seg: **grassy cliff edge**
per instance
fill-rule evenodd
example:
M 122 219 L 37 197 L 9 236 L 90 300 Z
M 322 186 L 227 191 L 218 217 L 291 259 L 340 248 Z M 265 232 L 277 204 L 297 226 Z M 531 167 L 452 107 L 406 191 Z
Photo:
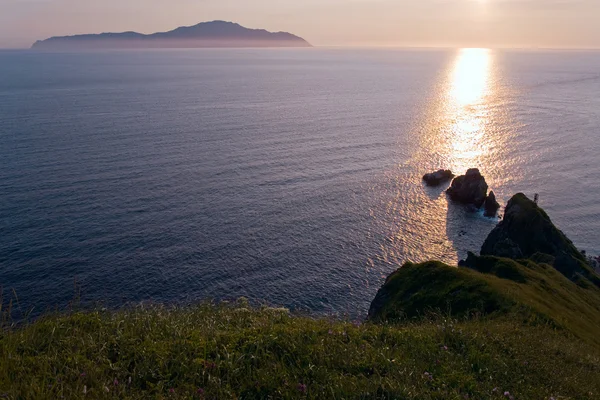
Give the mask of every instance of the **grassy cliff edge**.
M 519 194 L 511 199 L 504 220 L 487 239 L 480 257 L 472 253 L 458 268 L 433 261 L 420 264 L 407 263 L 389 276 L 374 300 L 365 323 L 290 315 L 286 309 L 252 308 L 242 301 L 232 304 L 204 304 L 187 307 L 142 306 L 115 311 L 88 311 L 49 315 L 22 326 L 14 326 L 5 318 L 0 327 L 0 398 L 17 399 L 57 398 L 182 399 L 344 398 L 351 399 L 600 399 L 600 291 L 597 277 L 567 238 L 553 226 L 546 214 L 527 198 Z
M 438 315 L 399 325 L 348 322 L 292 316 L 280 309 L 250 309 L 242 304 L 216 306 L 208 304 L 185 308 L 142 308 L 113 312 L 85 312 L 45 317 L 23 328 L 4 332 L 0 338 L 0 396 L 11 399 L 32 398 L 119 398 L 134 399 L 157 398 L 172 399 L 346 398 L 401 399 L 497 399 L 510 397 L 522 399 L 585 399 L 600 395 L 600 352 L 550 324 L 527 324 L 517 315 L 506 314 L 501 318 L 460 320 Z

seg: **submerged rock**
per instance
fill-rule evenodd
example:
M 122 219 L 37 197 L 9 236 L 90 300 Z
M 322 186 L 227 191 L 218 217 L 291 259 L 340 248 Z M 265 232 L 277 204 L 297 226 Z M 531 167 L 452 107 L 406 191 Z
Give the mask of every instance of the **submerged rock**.
M 496 197 L 493 191 L 490 191 L 490 192 L 485 201 L 484 206 L 485 211 L 484 214 L 487 217 L 495 217 L 497 214 L 498 209 L 500 208 L 500 204 L 497 202 Z
M 471 204 L 478 208 L 480 208 L 485 202 L 487 195 L 488 185 L 478 169 L 469 169 L 466 174 L 455 178 L 447 192 L 452 200 L 465 204 Z
M 425 181 L 428 186 L 435 186 L 439 185 L 444 182 L 449 181 L 455 176 L 450 170 L 445 170 L 441 169 L 435 172 L 426 174 L 423 176 L 423 180 Z
M 517 259 L 528 258 L 544 260 L 543 262 L 550 264 L 556 269 L 572 281 L 581 283 L 582 277 L 600 288 L 600 278 L 587 263 L 586 259 L 567 237 L 552 222 L 547 214 L 538 205 L 523 194 L 519 193 L 512 197 L 506 206 L 504 218 L 488 236 L 481 249 L 481 255 L 487 255 Z

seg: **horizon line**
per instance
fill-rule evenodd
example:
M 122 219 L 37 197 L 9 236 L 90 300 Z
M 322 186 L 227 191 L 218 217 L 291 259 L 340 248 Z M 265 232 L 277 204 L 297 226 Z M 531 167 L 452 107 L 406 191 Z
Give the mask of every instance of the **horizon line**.
M 473 48 L 496 50 L 544 50 L 581 51 L 585 50 L 590 51 L 600 50 L 600 46 L 596 47 L 586 46 L 556 46 L 494 46 L 468 45 L 464 46 L 452 45 L 417 45 L 373 44 L 333 44 L 331 45 L 314 45 L 310 48 L 305 49 L 377 49 L 412 49 L 435 50 L 443 50 Z M 110 49 L 91 49 L 63 51 L 36 50 L 29 47 L 0 47 L 0 51 L 21 51 L 44 52 L 101 52 L 105 51 L 158 50 L 204 50 L 209 49 L 213 50 L 224 49 L 228 50 L 245 49 L 251 49 L 254 47 L 234 47 L 222 48 L 218 47 L 210 48 L 152 48 Z M 262 48 L 256 47 L 256 49 L 273 50 L 285 50 L 294 49 L 299 50 L 299 48 Z

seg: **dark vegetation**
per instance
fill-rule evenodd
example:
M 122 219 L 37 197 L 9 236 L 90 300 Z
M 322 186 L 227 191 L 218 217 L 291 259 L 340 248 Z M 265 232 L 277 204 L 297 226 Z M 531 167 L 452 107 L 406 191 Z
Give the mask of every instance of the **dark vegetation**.
M 481 255 L 493 255 L 515 259 L 528 258 L 551 265 L 569 279 L 583 286 L 594 285 L 600 288 L 600 278 L 593 270 L 586 258 L 560 230 L 556 228 L 545 211 L 538 206 L 523 194 L 517 194 L 511 198 L 506 208 L 504 218 L 490 234 L 484 243 L 481 250 Z
M 0 397 L 15 399 L 41 398 L 222 399 L 297 398 L 394 399 L 600 399 L 600 292 L 591 269 L 585 267 L 585 259 L 550 221 L 544 211 L 521 194 L 509 201 L 506 218 L 486 241 L 487 256 L 471 254 L 458 268 L 434 261 L 421 264 L 408 263 L 388 277 L 372 305 L 366 323 L 293 316 L 283 309 L 251 308 L 244 302 L 176 308 L 155 306 L 130 308 L 119 311 L 87 311 L 48 315 L 32 323 L 15 325 L 5 309 L 0 337 Z M 521 252 L 517 260 L 492 254 L 504 246 Z M 536 230 L 520 237 L 519 231 L 524 229 Z

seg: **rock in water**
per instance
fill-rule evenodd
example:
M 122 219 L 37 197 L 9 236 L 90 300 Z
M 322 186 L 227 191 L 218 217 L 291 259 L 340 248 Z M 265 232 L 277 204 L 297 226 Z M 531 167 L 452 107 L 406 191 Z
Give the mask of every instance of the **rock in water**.
M 441 169 L 435 172 L 426 174 L 422 177 L 428 186 L 436 186 L 444 182 L 449 181 L 454 178 L 454 174 L 449 170 L 445 170 Z
M 487 196 L 488 185 L 478 169 L 469 169 L 465 175 L 455 178 L 447 192 L 451 199 L 458 202 L 466 204 L 471 204 L 479 208 L 484 204 Z
M 444 182 L 451 180 L 455 175 L 449 170 L 445 170 L 441 169 L 435 172 L 426 174 L 423 176 L 423 180 L 425 181 L 428 186 L 436 186 Z
M 551 265 L 569 279 L 584 286 L 586 281 L 600 287 L 600 278 L 587 263 L 585 258 L 573 244 L 552 222 L 547 214 L 536 204 L 520 192 L 512 197 L 505 209 L 504 218 L 488 236 L 481 249 L 481 255 L 488 255 L 515 259 L 528 258 Z
M 408 262 L 388 277 L 371 304 L 368 317 L 373 322 L 394 322 L 426 317 L 429 311 L 461 318 L 470 316 L 474 313 L 488 315 L 495 313 L 501 314 L 528 309 L 534 311 L 534 315 L 548 315 L 549 310 L 555 309 L 561 325 L 565 319 L 565 313 L 576 312 L 578 307 L 589 307 L 587 302 L 598 295 L 594 286 L 600 289 L 600 277 L 587 262 L 586 258 L 561 231 L 555 227 L 545 212 L 523 194 L 516 194 L 507 204 L 504 220 L 493 230 L 486 240 L 479 257 L 469 251 L 467 259 L 460 262 L 460 269 L 434 261 L 417 264 Z M 585 315 L 577 324 L 594 324 L 595 320 Z M 575 283 L 580 289 L 565 280 L 563 276 Z M 536 310 L 533 304 L 539 301 L 540 308 Z M 594 305 L 595 312 L 600 308 Z
M 484 206 L 485 211 L 484 214 L 487 217 L 495 217 L 499 208 L 500 208 L 500 204 L 497 202 L 496 197 L 493 191 L 490 191 L 489 195 L 488 196 L 485 201 Z

